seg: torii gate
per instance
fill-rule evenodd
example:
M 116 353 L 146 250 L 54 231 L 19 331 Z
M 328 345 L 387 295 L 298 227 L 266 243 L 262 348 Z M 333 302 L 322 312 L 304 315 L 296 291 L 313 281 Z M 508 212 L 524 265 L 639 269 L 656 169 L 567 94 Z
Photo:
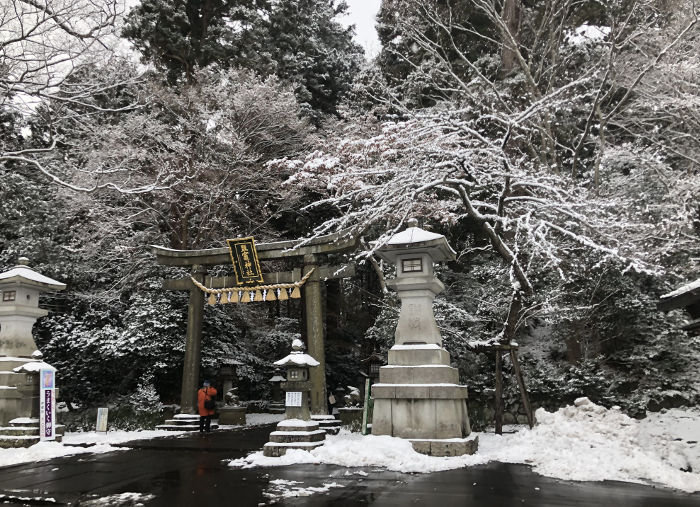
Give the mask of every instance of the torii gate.
M 354 250 L 358 244 L 357 237 L 340 233 L 307 240 L 296 240 L 257 244 L 256 247 L 260 261 L 301 258 L 304 266 L 293 271 L 263 274 L 264 283 L 273 284 L 294 282 L 311 272 L 305 285 L 303 294 L 305 307 L 308 353 L 321 364 L 312 370 L 310 377 L 312 383 L 311 398 L 311 409 L 313 414 L 323 414 L 327 412 L 325 373 L 324 327 L 321 294 L 321 281 L 349 277 L 354 275 L 353 265 L 328 266 L 320 264 L 320 256 Z M 181 394 L 181 414 L 195 414 L 197 410 L 196 393 L 198 387 L 201 352 L 202 325 L 205 295 L 188 277 L 179 279 L 165 279 L 162 284 L 165 290 L 189 290 L 188 322 Z M 178 250 L 152 245 L 152 250 L 160 265 L 190 267 L 192 278 L 209 288 L 220 289 L 236 286 L 233 277 L 207 277 L 207 266 L 229 265 L 231 261 L 229 247 L 197 250 Z

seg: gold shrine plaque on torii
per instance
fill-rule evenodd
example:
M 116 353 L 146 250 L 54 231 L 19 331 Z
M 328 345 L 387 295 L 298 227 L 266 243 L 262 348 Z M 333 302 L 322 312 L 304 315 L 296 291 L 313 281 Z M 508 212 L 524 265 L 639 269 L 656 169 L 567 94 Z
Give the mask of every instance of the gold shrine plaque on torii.
M 246 237 L 244 238 L 228 239 L 227 241 L 234 269 L 237 285 L 242 285 L 263 282 L 263 275 L 260 268 L 254 237 Z

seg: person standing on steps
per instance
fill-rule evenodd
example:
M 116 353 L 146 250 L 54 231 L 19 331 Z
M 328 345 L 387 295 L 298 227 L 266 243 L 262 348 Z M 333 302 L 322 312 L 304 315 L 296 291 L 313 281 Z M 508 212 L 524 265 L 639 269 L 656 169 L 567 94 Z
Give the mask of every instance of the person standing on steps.
M 203 387 L 198 390 L 198 411 L 200 416 L 199 425 L 199 433 L 210 432 L 211 419 L 215 412 L 215 402 L 217 391 L 214 387 L 210 387 L 210 381 L 206 380 L 203 383 Z

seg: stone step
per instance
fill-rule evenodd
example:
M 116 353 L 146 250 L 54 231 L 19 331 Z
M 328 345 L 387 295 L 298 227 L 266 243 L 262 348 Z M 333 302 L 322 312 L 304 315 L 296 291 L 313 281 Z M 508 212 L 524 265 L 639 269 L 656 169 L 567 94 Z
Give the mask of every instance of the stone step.
M 341 421 L 337 419 L 332 415 L 312 415 L 311 420 L 316 422 L 319 424 L 319 428 L 324 430 L 328 435 L 335 435 L 339 433 L 341 426 Z
M 39 432 L 39 427 L 27 426 L 11 426 L 9 427 L 0 427 L 0 436 L 38 436 Z
M 272 413 L 280 414 L 281 413 L 285 413 L 285 407 L 284 403 L 280 402 L 271 402 L 268 407 L 269 412 Z
M 319 425 L 317 421 L 306 421 L 295 419 L 286 419 L 279 422 L 276 427 L 278 431 L 314 431 L 319 429 Z
M 7 434 L 24 434 L 22 433 L 14 433 L 14 431 L 22 432 L 23 431 L 30 431 L 34 433 L 24 433 L 27 434 L 38 434 L 40 430 L 39 419 L 21 418 L 10 420 L 9 426 L 0 428 L 0 431 L 4 430 L 11 431 Z M 65 425 L 59 424 L 55 425 L 55 435 L 65 435 Z
M 409 439 L 415 451 L 426 455 L 442 457 L 469 455 L 474 454 L 478 449 L 479 439 L 477 435 L 473 435 L 466 438 L 460 439 Z
M 270 434 L 270 442 L 275 443 L 292 443 L 315 442 L 325 440 L 326 434 L 325 430 L 321 429 L 313 431 L 275 431 Z
M 26 448 L 31 446 L 39 442 L 40 440 L 39 436 L 8 436 L 0 435 L 0 448 Z M 57 435 L 55 441 L 60 443 L 62 440 L 62 436 Z
M 9 421 L 9 426 L 26 426 L 39 427 L 40 423 L 39 418 L 21 417 L 20 418 L 16 418 Z
M 300 449 L 309 451 L 324 444 L 324 441 L 316 441 L 314 442 L 279 443 L 268 442 L 263 447 L 263 454 L 268 457 L 279 457 L 285 454 L 288 449 Z

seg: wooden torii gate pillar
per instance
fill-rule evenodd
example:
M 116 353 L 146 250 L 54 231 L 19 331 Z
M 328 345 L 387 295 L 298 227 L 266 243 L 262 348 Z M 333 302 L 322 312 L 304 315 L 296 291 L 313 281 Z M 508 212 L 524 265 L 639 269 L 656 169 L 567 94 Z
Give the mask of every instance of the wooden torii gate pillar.
M 287 241 L 256 244 L 259 259 L 263 261 L 299 258 L 303 259 L 303 268 L 287 272 L 264 274 L 264 284 L 289 283 L 300 280 L 303 275 L 314 270 L 304 286 L 304 297 L 308 353 L 320 363 L 319 367 L 311 369 L 311 409 L 313 414 L 327 414 L 325 372 L 325 350 L 323 308 L 321 285 L 322 281 L 353 276 L 354 268 L 348 265 L 334 266 L 319 266 L 319 256 L 353 250 L 357 247 L 357 238 L 347 235 L 334 234 L 307 241 Z M 196 392 L 198 388 L 201 357 L 201 346 L 204 300 L 204 293 L 187 278 L 163 280 L 163 288 L 167 290 L 189 290 L 188 320 L 181 395 L 181 414 L 197 414 Z M 191 267 L 191 276 L 206 287 L 218 289 L 236 286 L 234 277 L 208 277 L 206 266 L 227 265 L 231 262 L 228 247 L 202 250 L 175 250 L 153 245 L 152 250 L 160 265 Z

